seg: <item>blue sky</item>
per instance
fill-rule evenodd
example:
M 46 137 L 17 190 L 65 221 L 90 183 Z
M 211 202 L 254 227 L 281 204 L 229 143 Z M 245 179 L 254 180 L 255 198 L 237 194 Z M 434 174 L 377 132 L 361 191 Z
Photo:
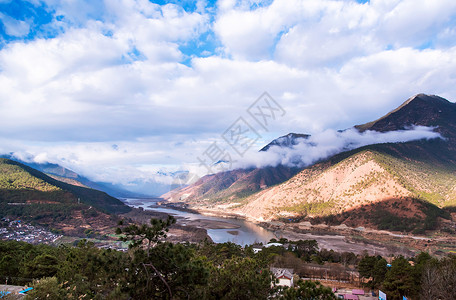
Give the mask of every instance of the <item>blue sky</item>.
M 330 129 L 340 129 L 372 120 L 391 110 L 416 93 L 438 94 L 452 101 L 456 100 L 456 2 L 452 0 L 382 0 L 368 1 L 304 0 L 266 0 L 174 1 L 118 0 L 78 1 L 61 0 L 0 0 L 0 151 L 36 160 L 59 163 L 94 179 L 118 182 L 170 180 L 156 173 L 195 167 L 199 157 L 214 141 L 223 144 L 222 134 L 238 117 L 248 118 L 247 108 L 266 90 L 286 111 L 286 117 L 275 120 L 268 131 L 257 128 L 261 136 L 252 151 L 259 148 L 271 139 L 289 132 L 318 133 Z

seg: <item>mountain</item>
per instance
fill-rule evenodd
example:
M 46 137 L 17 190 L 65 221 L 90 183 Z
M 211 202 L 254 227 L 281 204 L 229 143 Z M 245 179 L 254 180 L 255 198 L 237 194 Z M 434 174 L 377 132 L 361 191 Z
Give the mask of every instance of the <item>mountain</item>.
M 272 141 L 261 149 L 260 151 L 267 151 L 273 146 L 277 146 L 282 148 L 285 147 L 289 148 L 298 144 L 304 140 L 308 139 L 311 136 L 307 134 L 290 133 L 288 134 L 280 137 Z
M 103 220 L 107 222 L 111 219 L 110 214 L 124 213 L 128 212 L 132 209 L 119 200 L 110 196 L 103 192 L 96 190 L 79 186 L 72 185 L 52 178 L 41 172 L 18 162 L 3 158 L 0 158 L 0 204 L 2 217 L 18 217 L 22 219 L 29 220 L 45 225 L 55 225 L 60 224 L 62 228 L 79 220 L 92 219 L 93 222 L 98 222 Z
M 193 208 L 210 210 L 239 215 L 257 221 L 267 221 L 281 219 L 303 219 L 334 224 L 344 223 L 353 226 L 366 226 L 383 229 L 415 231 L 420 232 L 442 226 L 450 216 L 449 213 L 456 204 L 456 105 L 441 97 L 418 94 L 405 101 L 401 106 L 375 121 L 355 126 L 359 131 L 369 130 L 383 132 L 406 129 L 414 125 L 433 126 L 435 131 L 440 133 L 443 139 L 422 140 L 404 143 L 376 144 L 341 153 L 303 169 L 290 178 L 252 193 L 248 197 L 238 198 L 230 190 L 231 186 L 221 188 L 216 194 L 223 194 L 225 198 L 214 198 L 208 189 L 200 190 L 197 183 L 186 188 L 184 200 Z M 293 137 L 276 139 L 272 144 L 287 147 L 292 144 Z M 209 182 L 224 174 L 215 174 L 205 180 L 205 185 L 220 189 Z M 239 178 L 236 184 L 243 185 Z M 175 191 L 174 195 L 179 195 L 181 191 Z
M 245 200 L 243 207 L 236 207 L 236 213 L 258 220 L 270 220 L 278 218 L 301 218 L 308 219 L 325 216 L 336 224 L 344 223 L 353 226 L 366 226 L 377 227 L 381 229 L 412 230 L 428 217 L 447 216 L 440 208 L 456 205 L 456 189 L 454 185 L 456 178 L 456 167 L 404 159 L 400 156 L 394 156 L 386 153 L 392 145 L 374 145 L 351 151 L 305 169 L 286 182 L 255 194 Z M 435 219 L 429 219 L 430 226 L 422 229 L 432 229 Z M 373 212 L 382 214 L 373 216 Z
M 198 201 L 204 198 L 212 202 L 238 202 L 242 199 L 256 192 L 268 187 L 282 182 L 293 176 L 299 170 L 297 169 L 280 165 L 276 167 L 268 167 L 257 169 L 238 169 L 204 176 L 192 185 L 171 191 L 161 196 L 163 198 L 172 201 Z
M 412 125 L 431 126 L 437 127 L 435 131 L 439 132 L 444 136 L 450 138 L 454 138 L 456 133 L 456 105 L 441 97 L 433 95 L 417 94 L 407 100 L 397 108 L 384 116 L 374 121 L 365 124 L 354 126 L 361 131 L 372 130 L 380 132 L 392 131 L 404 129 Z
M 274 167 L 239 169 L 212 174 L 204 176 L 193 184 L 175 189 L 161 196 L 161 198 L 172 201 L 177 201 L 185 200 L 186 202 L 199 201 L 202 199 L 206 199 L 212 202 L 225 202 L 230 201 L 239 202 L 246 197 L 268 187 L 281 183 L 290 178 L 298 172 L 300 168 L 279 165 Z M 269 151 L 273 146 L 280 147 L 285 147 L 289 148 L 308 138 L 310 135 L 304 134 L 290 133 L 272 141 L 259 151 Z
M 111 183 L 101 182 L 95 182 L 83 176 L 82 176 L 71 170 L 54 163 L 40 163 L 30 162 L 18 159 L 12 153 L 7 155 L 1 155 L 0 157 L 10 159 L 18 162 L 40 171 L 53 178 L 60 181 L 73 185 L 90 188 L 102 191 L 114 197 L 130 198 L 138 198 L 147 197 L 147 195 L 133 191 L 129 191 L 117 185 Z

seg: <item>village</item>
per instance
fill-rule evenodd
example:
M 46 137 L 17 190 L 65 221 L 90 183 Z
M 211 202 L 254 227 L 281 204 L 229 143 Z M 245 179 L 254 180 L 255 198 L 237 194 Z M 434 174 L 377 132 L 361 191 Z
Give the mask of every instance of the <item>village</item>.
M 50 231 L 38 226 L 34 226 L 30 224 L 25 223 L 20 220 L 11 220 L 7 218 L 3 218 L 1 221 L 0 234 L 0 240 L 13 240 L 25 242 L 32 244 L 55 244 L 62 236 L 62 235 L 50 232 Z

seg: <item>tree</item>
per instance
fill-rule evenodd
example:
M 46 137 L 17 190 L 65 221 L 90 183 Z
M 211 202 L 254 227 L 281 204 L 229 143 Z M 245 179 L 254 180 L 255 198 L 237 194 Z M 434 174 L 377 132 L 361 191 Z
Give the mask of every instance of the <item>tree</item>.
M 282 237 L 282 238 L 279 239 L 281 240 L 277 241 L 282 244 L 285 244 L 289 242 L 288 239 Z
M 106 296 L 118 286 L 119 281 L 125 277 L 125 270 L 128 265 L 129 259 L 126 253 L 115 251 L 99 249 L 91 242 L 85 240 L 81 240 L 76 247 L 60 247 L 60 250 L 65 253 L 59 264 L 59 271 L 56 275 L 60 282 L 68 282 L 77 288 L 72 292 L 77 295 L 82 295 L 86 294 L 92 297 L 98 294 Z
M 369 256 L 367 255 L 362 258 L 358 264 L 358 270 L 360 274 L 361 277 L 368 279 L 372 278 L 374 268 L 376 264 L 377 260 L 375 256 Z
M 117 233 L 126 235 L 123 240 L 130 242 L 130 247 L 132 250 L 132 259 L 127 268 L 128 269 L 125 280 L 123 282 L 123 290 L 129 293 L 129 295 L 135 299 L 149 299 L 153 298 L 174 299 L 173 297 L 184 298 L 192 298 L 197 292 L 199 287 L 207 283 L 207 279 L 209 275 L 208 267 L 203 258 L 196 257 L 194 248 L 187 244 L 174 244 L 163 241 L 169 226 L 176 222 L 172 216 L 166 220 L 151 219 L 150 226 L 146 224 L 139 226 L 133 224 L 125 228 L 117 230 Z
M 386 274 L 385 279 L 383 283 L 383 289 L 387 294 L 389 299 L 402 299 L 402 296 L 415 297 L 418 291 L 418 288 L 415 284 L 413 276 L 413 269 L 410 264 L 404 257 L 400 256 L 393 261 L 390 270 Z
M 226 259 L 230 259 L 234 257 L 244 257 L 247 255 L 244 251 L 240 245 L 235 244 L 231 242 L 220 243 L 216 243 L 205 241 L 198 248 L 198 254 L 205 257 L 215 265 L 221 265 Z M 250 252 L 250 254 L 253 255 L 253 251 Z
M 424 266 L 421 279 L 421 295 L 422 299 L 454 299 L 454 295 L 456 295 L 456 257 L 445 258 L 440 261 L 433 259 L 428 260 Z
M 32 261 L 26 265 L 26 277 L 38 279 L 45 277 L 51 277 L 55 275 L 58 271 L 58 261 L 56 257 L 48 254 L 43 254 L 38 256 Z
M 20 271 L 19 270 L 19 262 L 14 255 L 6 254 L 0 260 L 0 274 L 4 277 L 18 277 Z
M 374 267 L 372 274 L 372 288 L 378 288 L 382 283 L 385 279 L 386 274 L 388 270 L 387 265 L 387 261 L 383 258 L 379 258 L 381 259 L 378 259 Z
M 298 274 L 301 268 L 305 263 L 293 253 L 291 252 L 287 252 L 283 255 L 278 255 L 274 257 L 273 265 L 274 267 L 295 269 L 293 270 Z
M 140 226 L 132 224 L 122 229 L 117 227 L 116 233 L 125 235 L 121 239 L 121 240 L 130 242 L 129 248 L 136 248 L 144 243 L 146 246 L 147 256 L 149 256 L 149 252 L 151 247 L 162 239 L 166 238 L 169 226 L 170 226 L 176 222 L 176 218 L 170 216 L 165 220 L 151 218 L 150 222 L 151 226 L 144 224 Z
M 44 300 L 50 299 L 61 300 L 68 299 L 68 294 L 67 290 L 63 286 L 63 285 L 59 283 L 56 277 L 46 277 L 48 278 L 43 278 L 34 282 L 32 286 L 33 286 L 33 290 L 29 291 L 26 299 L 31 299 Z
M 440 276 L 438 284 L 437 284 L 439 288 L 441 299 L 450 299 L 455 297 L 456 293 L 456 257 L 452 256 L 454 257 L 446 258 L 441 260 L 439 270 Z
M 432 258 L 427 252 L 420 252 L 420 254 L 415 257 L 414 260 L 415 263 L 413 267 L 413 273 L 414 285 L 418 287 L 421 287 L 422 281 L 423 279 L 424 269 L 427 264 Z
M 317 281 L 315 282 L 308 280 L 307 281 L 299 280 L 296 288 L 288 288 L 284 289 L 282 294 L 277 298 L 283 300 L 305 300 L 309 299 L 322 300 L 331 300 L 336 299 L 336 297 L 329 287 L 324 287 L 321 283 Z
M 421 278 L 421 295 L 422 299 L 438 299 L 440 291 L 438 285 L 440 281 L 439 266 L 439 262 L 437 259 L 433 259 L 427 262 L 424 267 L 422 273 Z
M 319 249 L 318 246 L 318 242 L 315 240 L 300 240 L 296 242 L 295 243 L 295 248 L 294 252 L 296 253 L 298 257 L 302 258 L 303 260 L 310 261 L 312 255 L 313 255 L 317 254 Z
M 354 264 L 356 264 L 357 260 L 357 259 L 356 255 L 352 252 L 343 252 L 342 254 L 341 252 L 341 257 L 340 259 L 344 266 Z
M 384 280 L 387 272 L 387 261 L 379 256 L 370 256 L 366 255 L 359 261 L 358 266 L 358 270 L 361 277 L 368 280 L 367 285 L 372 288 L 379 287 Z
M 271 283 L 275 280 L 268 267 L 258 260 L 250 257 L 234 257 L 227 260 L 219 267 L 212 267 L 208 290 L 206 296 L 207 299 L 224 299 L 228 300 L 233 299 L 244 300 L 257 299 L 267 299 L 272 293 Z

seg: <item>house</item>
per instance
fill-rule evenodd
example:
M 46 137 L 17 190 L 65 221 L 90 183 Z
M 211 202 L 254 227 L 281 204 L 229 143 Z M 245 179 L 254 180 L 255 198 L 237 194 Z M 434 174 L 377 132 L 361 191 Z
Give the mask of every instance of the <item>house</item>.
M 260 253 L 258 252 L 262 251 L 263 247 L 264 247 L 262 243 L 256 243 L 252 245 L 252 249 L 255 254 Z
M 356 295 L 348 294 L 344 294 L 343 296 L 345 300 L 359 300 L 359 297 Z
M 273 246 L 276 247 L 283 247 L 284 245 L 280 243 L 269 243 L 263 246 L 262 244 L 254 244 L 252 248 L 253 252 L 256 254 L 261 251 L 262 251 L 263 248 L 268 248 Z
M 293 278 L 293 269 L 281 268 L 277 268 L 271 267 L 270 270 L 274 275 L 275 278 L 279 281 L 276 285 L 282 286 L 286 286 L 291 287 L 294 285 Z
M 258 252 L 262 251 L 262 248 L 260 247 L 253 247 L 252 249 L 254 253 L 255 254 L 260 253 Z
M 365 293 L 364 290 L 360 289 L 353 289 L 352 292 L 353 295 L 360 295 L 364 296 Z

